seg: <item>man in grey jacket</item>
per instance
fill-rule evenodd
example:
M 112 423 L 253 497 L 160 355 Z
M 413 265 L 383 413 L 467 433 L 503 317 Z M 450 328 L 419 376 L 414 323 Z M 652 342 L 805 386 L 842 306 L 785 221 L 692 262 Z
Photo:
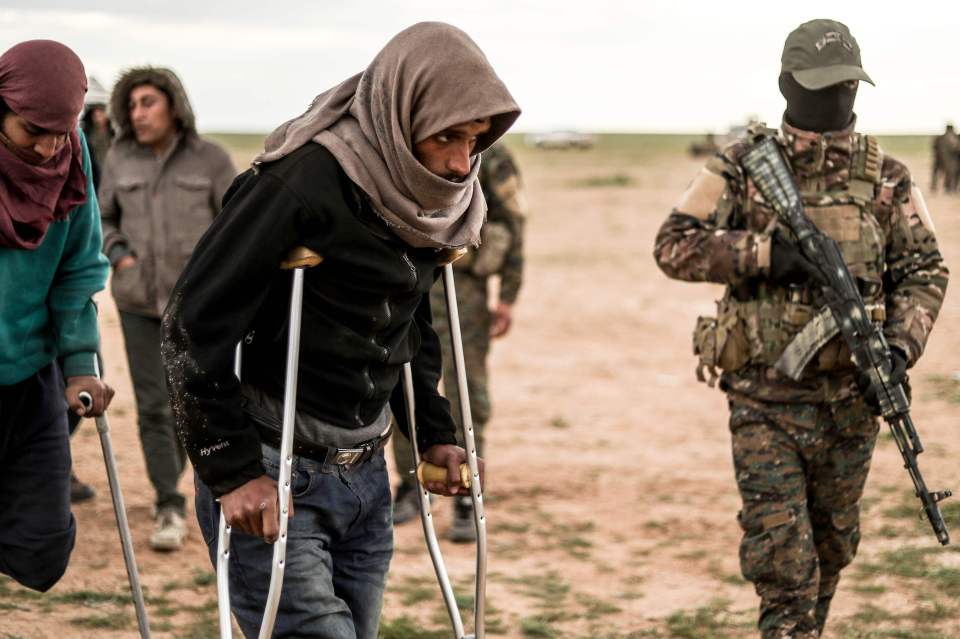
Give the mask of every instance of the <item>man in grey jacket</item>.
M 180 548 L 187 530 L 184 523 L 185 498 L 176 487 L 187 457 L 177 437 L 168 399 L 160 357 L 161 317 L 175 283 L 198 241 L 220 209 L 221 198 L 237 172 L 223 148 L 197 135 L 194 115 L 181 82 L 173 72 L 165 68 L 142 67 L 128 70 L 118 79 L 111 97 L 111 114 L 118 135 L 106 158 L 99 192 L 104 234 L 104 251 L 113 267 L 112 294 L 119 310 L 137 404 L 139 431 L 149 477 L 156 491 L 157 526 L 149 541 L 152 549 L 169 551 Z

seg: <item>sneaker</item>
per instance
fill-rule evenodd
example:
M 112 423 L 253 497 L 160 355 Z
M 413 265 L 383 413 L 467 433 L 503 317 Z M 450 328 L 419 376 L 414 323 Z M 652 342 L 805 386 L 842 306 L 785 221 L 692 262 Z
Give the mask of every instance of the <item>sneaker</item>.
M 163 509 L 157 516 L 157 525 L 149 540 L 150 547 L 156 551 L 172 551 L 179 550 L 182 546 L 187 533 L 184 517 L 175 510 Z
M 446 535 L 447 539 L 456 543 L 468 543 L 475 542 L 477 538 L 476 531 L 476 526 L 474 520 L 472 499 L 467 496 L 455 497 L 454 508 L 454 516 L 452 525 Z
M 80 481 L 73 472 L 71 472 L 70 481 L 70 503 L 77 503 L 87 501 L 91 499 L 95 496 L 95 492 L 92 487 Z
M 416 484 L 411 484 L 404 482 L 398 486 L 394 499 L 392 513 L 394 525 L 399 525 L 410 521 L 418 516 L 420 508 L 418 489 Z

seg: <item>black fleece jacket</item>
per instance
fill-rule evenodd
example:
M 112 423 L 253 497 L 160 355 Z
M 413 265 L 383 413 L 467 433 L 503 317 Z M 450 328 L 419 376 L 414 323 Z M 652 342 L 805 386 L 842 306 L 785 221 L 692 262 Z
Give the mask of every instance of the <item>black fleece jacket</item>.
M 412 248 L 392 233 L 325 148 L 312 142 L 279 161 L 239 175 L 224 197 L 224 209 L 198 244 L 175 289 L 164 317 L 163 357 L 179 435 L 201 479 L 219 496 L 262 474 L 259 427 L 242 410 L 240 388 L 233 371 L 235 345 L 243 339 L 242 380 L 282 399 L 292 276 L 278 266 L 290 249 L 301 244 L 322 255 L 323 262 L 305 272 L 297 410 L 345 429 L 372 424 L 389 400 L 401 430 L 408 432 L 400 376 L 403 363 L 412 361 L 419 446 L 422 450 L 436 444 L 456 442 L 449 403 L 437 392 L 441 369 L 440 344 L 432 326 L 428 292 L 440 272 L 438 250 Z

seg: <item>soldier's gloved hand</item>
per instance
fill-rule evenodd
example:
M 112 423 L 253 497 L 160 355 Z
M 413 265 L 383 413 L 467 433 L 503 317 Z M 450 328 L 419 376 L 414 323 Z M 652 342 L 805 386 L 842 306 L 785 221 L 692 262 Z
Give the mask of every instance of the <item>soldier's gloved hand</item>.
M 907 373 L 907 357 L 901 350 L 895 347 L 891 347 L 891 371 L 889 375 L 890 385 L 902 385 L 909 401 L 911 400 L 912 394 Z M 881 410 L 876 388 L 872 385 L 869 375 L 858 371 L 856 382 L 865 402 L 874 414 L 881 415 Z
M 790 285 L 811 283 L 824 284 L 823 277 L 816 266 L 806 258 L 795 244 L 787 240 L 777 228 L 771 238 L 771 245 L 769 278 L 772 282 L 785 287 Z

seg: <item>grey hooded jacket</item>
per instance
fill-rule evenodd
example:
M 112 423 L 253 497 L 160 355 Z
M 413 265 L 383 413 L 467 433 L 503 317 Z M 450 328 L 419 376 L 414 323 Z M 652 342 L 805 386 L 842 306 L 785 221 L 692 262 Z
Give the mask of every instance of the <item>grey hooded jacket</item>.
M 180 273 L 198 241 L 220 210 L 222 197 L 236 174 L 232 161 L 221 147 L 200 137 L 196 132 L 194 114 L 181 83 L 172 70 L 142 66 L 125 72 L 116 83 L 111 96 L 110 110 L 117 136 L 107 155 L 98 193 L 104 233 L 104 251 L 113 266 L 125 255 L 135 255 L 137 264 L 114 273 L 112 280 L 112 293 L 119 310 L 147 317 L 160 318 Z M 172 100 L 172 109 L 179 132 L 174 149 L 160 158 L 136 140 L 127 107 L 130 91 L 143 84 L 150 84 L 164 91 Z

